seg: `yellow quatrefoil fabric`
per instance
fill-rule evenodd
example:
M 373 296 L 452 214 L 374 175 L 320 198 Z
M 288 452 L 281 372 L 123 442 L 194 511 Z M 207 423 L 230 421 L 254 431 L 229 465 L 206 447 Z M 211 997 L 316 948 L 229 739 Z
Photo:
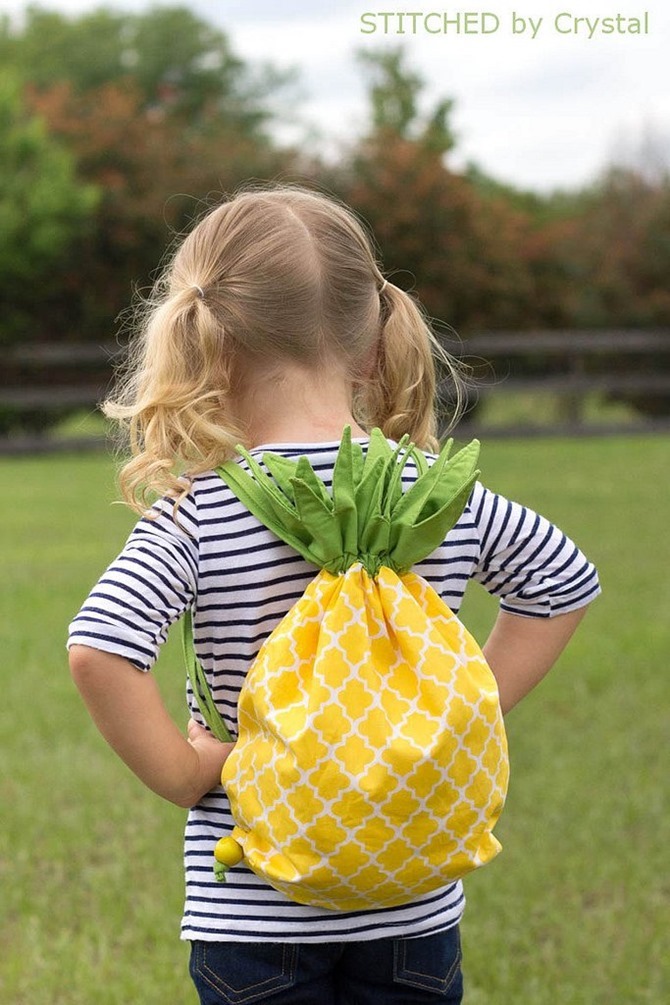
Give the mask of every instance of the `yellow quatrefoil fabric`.
M 251 474 L 232 462 L 219 470 L 224 480 L 257 517 L 321 570 L 260 650 L 239 696 L 239 738 L 221 773 L 237 826 L 217 847 L 219 879 L 241 856 L 256 873 L 295 902 L 345 911 L 401 905 L 443 886 L 492 859 L 501 848 L 492 831 L 504 804 L 508 778 L 507 746 L 495 680 L 476 642 L 428 583 L 409 569 L 438 546 L 462 512 L 477 474 L 478 443 L 474 441 L 449 460 L 449 443 L 432 466 L 406 438 L 394 449 L 379 430 L 374 430 L 366 455 L 345 429 L 330 494 L 304 457 L 297 462 L 272 454 L 263 455 L 265 470 L 245 451 Z M 187 638 L 193 685 L 204 713 L 217 735 L 226 736 Z M 406 492 L 402 491 L 401 472 L 410 456 L 418 466 L 418 478 Z

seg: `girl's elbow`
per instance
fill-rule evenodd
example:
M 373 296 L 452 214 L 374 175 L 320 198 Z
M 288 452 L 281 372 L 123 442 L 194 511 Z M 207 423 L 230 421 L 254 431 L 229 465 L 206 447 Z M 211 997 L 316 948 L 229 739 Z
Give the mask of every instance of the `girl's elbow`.
M 91 674 L 94 663 L 95 651 L 86 646 L 78 645 L 73 645 L 69 650 L 68 656 L 70 673 L 73 680 L 77 686 L 84 682 Z
M 111 669 L 118 669 L 126 666 L 130 667 L 126 660 L 112 654 L 83 645 L 76 644 L 69 648 L 69 666 L 72 679 L 80 690 L 85 689 L 96 682 L 105 678 Z

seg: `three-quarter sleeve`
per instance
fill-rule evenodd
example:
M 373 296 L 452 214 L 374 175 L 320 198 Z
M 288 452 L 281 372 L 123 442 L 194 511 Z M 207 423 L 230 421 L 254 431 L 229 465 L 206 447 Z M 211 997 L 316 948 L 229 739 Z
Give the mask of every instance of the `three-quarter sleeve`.
M 155 505 L 156 518 L 139 520 L 122 551 L 106 570 L 91 592 L 69 627 L 68 646 L 80 644 L 122 656 L 142 670 L 149 670 L 153 665 L 170 627 L 192 603 L 196 590 L 198 553 L 197 514 L 194 497 L 186 496 L 175 515 L 171 500 L 163 500 Z
M 548 520 L 522 505 L 510 501 L 478 484 L 472 494 L 470 506 L 480 538 L 479 557 L 471 576 L 501 600 L 501 608 L 512 613 L 536 617 L 550 617 L 577 609 L 591 602 L 601 592 L 596 569 L 572 540 Z

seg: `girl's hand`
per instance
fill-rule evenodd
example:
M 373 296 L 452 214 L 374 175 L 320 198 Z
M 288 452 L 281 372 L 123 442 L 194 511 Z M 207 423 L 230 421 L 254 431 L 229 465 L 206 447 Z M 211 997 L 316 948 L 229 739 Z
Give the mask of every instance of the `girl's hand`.
M 199 801 L 204 795 L 220 784 L 221 771 L 224 763 L 234 746 L 234 743 L 224 743 L 215 738 L 208 730 L 191 718 L 188 723 L 187 730 L 188 742 L 197 754 L 198 769 L 196 775 L 193 788 L 194 794 L 193 805 Z

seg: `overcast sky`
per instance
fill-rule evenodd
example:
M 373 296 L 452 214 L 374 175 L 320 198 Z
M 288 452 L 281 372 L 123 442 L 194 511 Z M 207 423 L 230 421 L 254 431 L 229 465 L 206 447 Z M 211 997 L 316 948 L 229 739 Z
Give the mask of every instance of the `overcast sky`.
M 443 96 L 455 99 L 454 123 L 459 145 L 452 162 L 456 167 L 470 160 L 500 180 L 539 190 L 580 185 L 593 180 L 610 161 L 639 156 L 641 151 L 670 165 L 670 79 L 667 66 L 670 43 L 670 4 L 665 0 L 520 0 L 509 2 L 466 0 L 458 5 L 425 3 L 382 4 L 361 0 L 332 3 L 327 0 L 185 0 L 181 3 L 227 32 L 234 49 L 243 59 L 299 68 L 303 100 L 297 109 L 303 119 L 317 127 L 329 143 L 359 135 L 366 121 L 365 81 L 354 59 L 355 50 L 405 45 L 411 66 L 426 80 L 425 101 L 428 106 Z M 157 5 L 138 0 L 95 2 L 88 0 L 50 0 L 39 5 L 72 14 L 100 6 L 131 10 Z M 18 0 L 0 0 L 0 9 L 13 13 L 27 6 Z

